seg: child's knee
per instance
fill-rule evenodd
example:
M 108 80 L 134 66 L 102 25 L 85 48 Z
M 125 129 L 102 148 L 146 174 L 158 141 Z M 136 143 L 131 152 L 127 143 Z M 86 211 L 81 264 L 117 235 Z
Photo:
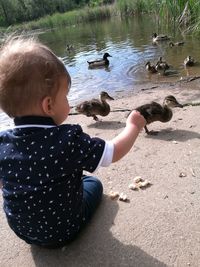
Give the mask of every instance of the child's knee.
M 98 195 L 99 197 L 100 199 L 103 193 L 103 186 L 101 182 L 98 178 L 91 176 L 84 176 L 83 179 L 84 187 L 84 191 L 85 191 L 97 197 Z
M 103 194 L 103 184 L 102 183 L 98 178 L 94 177 L 95 182 L 98 188 L 99 193 Z

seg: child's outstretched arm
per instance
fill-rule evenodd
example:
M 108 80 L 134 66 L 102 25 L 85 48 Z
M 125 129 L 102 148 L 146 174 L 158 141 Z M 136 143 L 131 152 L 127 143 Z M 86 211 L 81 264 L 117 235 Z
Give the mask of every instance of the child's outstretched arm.
M 112 140 L 112 141 L 114 145 L 114 152 L 112 162 L 115 162 L 119 160 L 128 153 L 131 148 L 133 145 L 141 129 L 145 126 L 146 122 L 146 121 L 142 115 L 137 111 L 132 111 L 128 117 L 126 122 L 126 126 L 122 132 Z

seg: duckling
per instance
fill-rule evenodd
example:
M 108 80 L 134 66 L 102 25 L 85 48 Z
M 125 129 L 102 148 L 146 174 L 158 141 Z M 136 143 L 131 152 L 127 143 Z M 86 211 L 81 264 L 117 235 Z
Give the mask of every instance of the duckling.
M 149 124 L 155 121 L 159 121 L 164 123 L 170 121 L 173 115 L 171 108 L 177 107 L 182 108 L 183 108 L 183 105 L 178 102 L 174 96 L 170 95 L 166 97 L 165 98 L 162 106 L 159 103 L 155 102 L 148 103 L 138 107 L 135 109 L 138 111 L 143 115 L 147 122 L 147 124 Z M 157 132 L 153 132 L 148 130 L 147 126 L 144 127 L 146 133 L 149 135 L 152 134 L 157 134 Z
M 182 41 L 178 42 L 173 43 L 175 42 L 170 42 L 169 45 L 171 47 L 177 46 L 181 46 L 184 45 L 184 42 Z
M 67 44 L 66 47 L 66 51 L 70 52 L 74 50 L 74 49 L 73 45 Z
M 156 64 L 155 69 L 158 71 L 164 71 L 170 68 L 169 67 L 169 66 L 167 62 L 162 60 L 162 57 L 159 57 L 159 59 L 157 63 Z
M 76 111 L 85 115 L 88 117 L 94 117 L 92 118 L 96 121 L 99 121 L 98 117 L 95 115 L 106 116 L 110 113 L 110 107 L 106 100 L 114 100 L 107 92 L 103 91 L 102 91 L 99 96 L 99 99 L 93 99 L 89 101 L 84 101 L 78 105 L 76 107 Z
M 109 60 L 106 58 L 111 57 L 113 57 L 108 53 L 104 53 L 103 57 L 102 59 L 98 59 L 93 61 L 87 61 L 89 65 L 89 68 L 94 68 L 98 67 L 107 66 L 109 65 Z
M 156 33 L 155 32 L 152 36 L 153 40 L 152 38 L 152 41 L 155 45 L 156 43 L 162 41 L 160 42 L 164 41 L 171 40 L 169 39 L 171 38 L 166 35 L 161 34 L 159 35 Z
M 190 57 L 192 56 L 187 56 L 188 57 L 184 60 L 184 64 L 187 68 L 187 66 L 194 66 L 194 58 Z
M 146 70 L 150 73 L 157 73 L 157 71 L 154 65 L 150 65 L 152 64 L 148 61 L 145 65 Z

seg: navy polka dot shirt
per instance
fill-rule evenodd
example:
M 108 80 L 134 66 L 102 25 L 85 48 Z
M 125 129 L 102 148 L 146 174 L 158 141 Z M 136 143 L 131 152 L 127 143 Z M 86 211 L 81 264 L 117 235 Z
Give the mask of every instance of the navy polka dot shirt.
M 84 219 L 82 213 L 82 201 L 83 197 L 82 180 L 83 170 L 93 172 L 97 167 L 101 159 L 105 145 L 105 141 L 98 138 L 92 138 L 88 135 L 84 133 L 79 125 L 74 125 L 64 124 L 57 127 L 51 118 L 32 116 L 14 118 L 15 128 L 0 132 L 0 175 L 3 185 L 3 191 L 4 209 L 9 225 L 17 235 L 28 243 L 39 244 L 46 244 L 54 242 L 61 242 L 71 239 L 78 230 L 81 224 Z

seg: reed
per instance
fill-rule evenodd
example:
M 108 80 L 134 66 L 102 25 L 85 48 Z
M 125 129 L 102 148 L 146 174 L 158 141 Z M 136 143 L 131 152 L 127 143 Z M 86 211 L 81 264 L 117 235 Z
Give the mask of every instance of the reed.
M 159 25 L 162 23 L 166 25 L 172 24 L 174 27 L 184 27 L 186 31 L 194 31 L 200 33 L 200 1 L 198 0 L 147 0 L 149 1 L 141 0 L 117 0 L 117 7 L 120 11 L 121 15 L 127 14 L 144 13 L 144 12 L 152 14 L 156 19 Z
M 186 18 L 188 15 L 190 22 L 189 24 L 188 22 L 188 28 L 187 26 L 186 32 L 194 32 L 192 33 L 200 35 L 200 3 L 198 3 L 195 1 L 191 1 L 192 3 L 189 9 L 189 6 L 188 9 L 189 11 L 186 10 L 185 12 L 186 14 Z
M 149 0 L 149 1 L 149 3 L 147 3 L 148 1 L 143 0 L 117 0 L 117 7 L 119 10 L 121 14 L 121 15 L 126 14 L 132 14 L 144 12 L 147 12 L 147 6 L 148 6 L 151 1 L 152 0 Z

